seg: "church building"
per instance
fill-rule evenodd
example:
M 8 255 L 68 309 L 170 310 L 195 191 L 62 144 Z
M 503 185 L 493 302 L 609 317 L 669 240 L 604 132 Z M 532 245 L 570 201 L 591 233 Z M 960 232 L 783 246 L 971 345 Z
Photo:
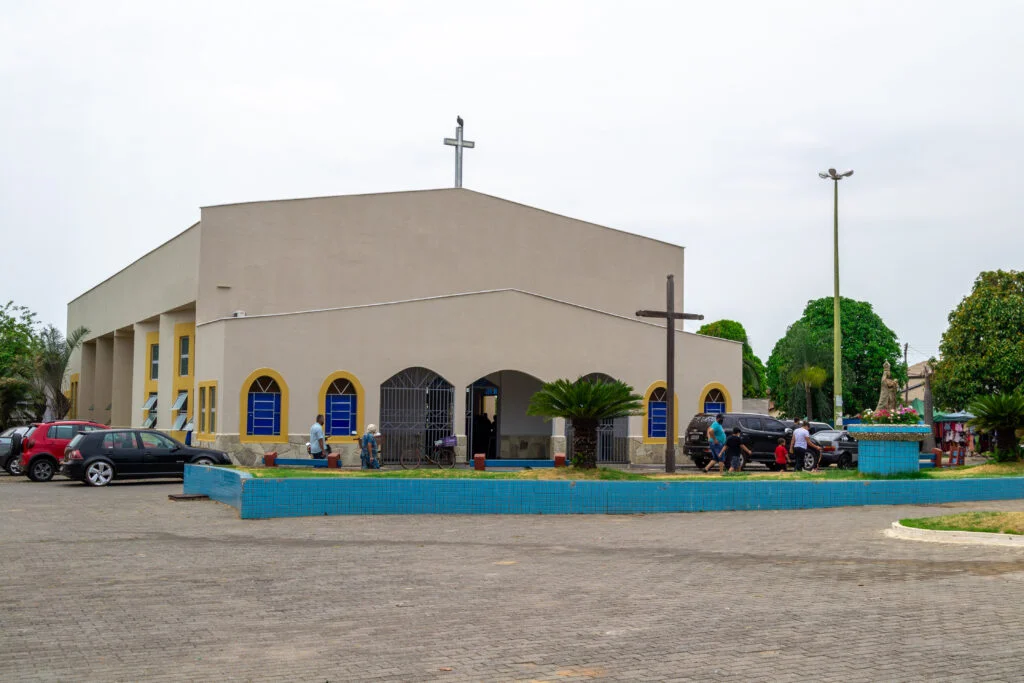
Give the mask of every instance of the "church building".
M 384 463 L 396 463 L 404 449 L 424 448 L 446 435 L 458 436 L 460 456 L 485 452 L 490 458 L 548 459 L 565 450 L 568 425 L 525 415 L 529 399 L 545 380 L 582 377 L 622 379 L 644 397 L 644 415 L 605 421 L 599 429 L 599 461 L 609 463 L 663 462 L 666 438 L 664 321 L 635 317 L 638 309 L 664 309 L 666 275 L 674 274 L 676 310 L 684 310 L 684 248 L 675 245 L 570 218 L 462 188 L 244 203 L 202 208 L 199 222 L 69 303 L 67 329 L 85 326 L 91 331 L 72 359 L 71 392 L 73 416 L 117 426 L 153 427 L 180 439 L 191 422 L 194 440 L 229 452 L 240 465 L 256 463 L 264 452 L 277 451 L 281 457 L 303 457 L 311 423 L 323 412 L 330 443 L 346 464 L 358 464 L 357 438 L 371 422 L 382 432 Z M 676 432 L 682 433 L 694 412 L 741 410 L 741 344 L 676 330 Z

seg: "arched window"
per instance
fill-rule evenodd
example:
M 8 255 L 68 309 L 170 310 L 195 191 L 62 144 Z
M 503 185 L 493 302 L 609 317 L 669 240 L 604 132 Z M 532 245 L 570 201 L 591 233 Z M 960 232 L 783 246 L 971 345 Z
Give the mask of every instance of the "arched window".
M 643 442 L 649 444 L 665 444 L 668 436 L 668 412 L 667 389 L 665 381 L 659 381 L 650 385 L 644 395 L 644 411 Z M 679 400 L 677 394 L 673 403 L 673 420 L 676 434 L 672 437 L 674 442 L 678 442 L 678 434 L 681 428 L 685 426 L 679 424 Z
M 282 436 L 282 392 L 280 386 L 274 378 L 266 375 L 261 375 L 252 381 L 248 390 L 247 423 L 246 434 L 250 436 Z
M 667 434 L 667 390 L 663 387 L 658 387 L 652 392 L 648 401 L 647 412 L 647 437 L 652 438 L 666 439 Z
M 727 404 L 726 399 L 722 391 L 718 388 L 709 390 L 704 398 L 703 405 L 703 409 L 705 413 L 725 413 L 727 409 Z
M 343 378 L 339 378 L 332 381 L 326 390 L 325 405 L 325 433 L 327 437 L 336 436 L 358 436 L 359 426 L 357 422 L 358 393 L 350 380 Z

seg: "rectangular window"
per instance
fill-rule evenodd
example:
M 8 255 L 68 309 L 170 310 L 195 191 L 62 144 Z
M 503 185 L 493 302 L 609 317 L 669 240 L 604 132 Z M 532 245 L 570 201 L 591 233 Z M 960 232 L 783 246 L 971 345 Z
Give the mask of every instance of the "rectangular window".
M 157 422 L 157 404 L 158 394 L 154 392 L 149 394 L 146 402 L 143 407 L 143 411 L 147 413 L 147 416 L 143 424 L 143 428 L 154 428 Z
M 185 426 L 187 419 L 187 413 L 182 412 L 178 414 L 172 426 L 172 430 L 179 431 L 185 428 Z
M 249 392 L 248 397 L 247 434 L 255 436 L 280 436 L 281 393 Z
M 187 336 L 182 336 L 179 341 L 179 376 L 189 376 L 189 354 L 190 338 Z
M 172 406 L 171 411 L 180 411 L 187 408 L 188 390 L 184 391 L 179 391 L 174 404 Z
M 152 344 L 150 348 L 150 380 L 158 380 L 159 352 L 159 344 Z
M 79 381 L 72 381 L 70 385 L 70 403 L 69 414 L 72 419 L 77 418 L 78 397 L 79 389 L 78 391 Z
M 198 397 L 199 433 L 206 433 L 206 386 L 200 386 L 198 390 Z
M 349 394 L 344 395 L 330 394 L 326 396 L 325 429 L 326 436 L 346 436 L 357 435 L 358 429 L 356 424 L 357 412 L 357 396 Z
M 209 387 L 209 394 L 208 398 L 209 402 L 209 418 L 208 416 L 209 433 L 216 433 L 216 386 L 214 385 Z
M 648 436 L 651 438 L 667 438 L 667 402 L 663 401 L 648 401 Z

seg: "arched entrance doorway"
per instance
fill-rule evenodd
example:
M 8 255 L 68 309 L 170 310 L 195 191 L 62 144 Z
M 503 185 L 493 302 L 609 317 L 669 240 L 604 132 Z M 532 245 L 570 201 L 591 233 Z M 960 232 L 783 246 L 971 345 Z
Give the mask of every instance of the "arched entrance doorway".
M 530 399 L 542 386 L 541 380 L 520 371 L 504 370 L 481 377 L 466 388 L 466 421 L 467 451 L 470 455 L 484 453 L 490 459 L 551 459 L 551 427 L 543 418 L 526 415 Z
M 385 464 L 398 464 L 402 453 L 413 448 L 424 454 L 437 441 L 454 433 L 454 386 L 436 373 L 426 368 L 414 367 L 402 370 L 380 385 L 380 430 L 383 436 L 382 455 Z
M 597 462 L 609 464 L 629 464 L 628 417 L 624 417 L 605 419 L 599 423 L 597 431 Z M 572 457 L 573 429 L 570 419 L 565 422 L 566 453 L 567 459 L 571 461 Z M 611 382 L 616 380 L 605 373 L 592 373 L 582 377 L 583 380 L 593 382 Z

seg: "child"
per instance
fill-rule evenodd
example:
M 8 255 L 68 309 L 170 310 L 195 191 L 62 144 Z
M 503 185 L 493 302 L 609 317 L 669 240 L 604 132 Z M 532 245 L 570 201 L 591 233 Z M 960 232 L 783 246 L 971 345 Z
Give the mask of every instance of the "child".
M 785 439 L 781 437 L 778 440 L 778 444 L 775 450 L 776 469 L 784 472 L 787 470 L 788 458 L 788 452 L 785 445 Z
M 737 472 L 741 471 L 743 463 L 743 453 L 751 456 L 751 451 L 747 446 L 742 443 L 741 432 L 740 427 L 734 427 L 730 436 L 726 440 L 724 451 L 726 458 L 726 462 L 730 472 Z

